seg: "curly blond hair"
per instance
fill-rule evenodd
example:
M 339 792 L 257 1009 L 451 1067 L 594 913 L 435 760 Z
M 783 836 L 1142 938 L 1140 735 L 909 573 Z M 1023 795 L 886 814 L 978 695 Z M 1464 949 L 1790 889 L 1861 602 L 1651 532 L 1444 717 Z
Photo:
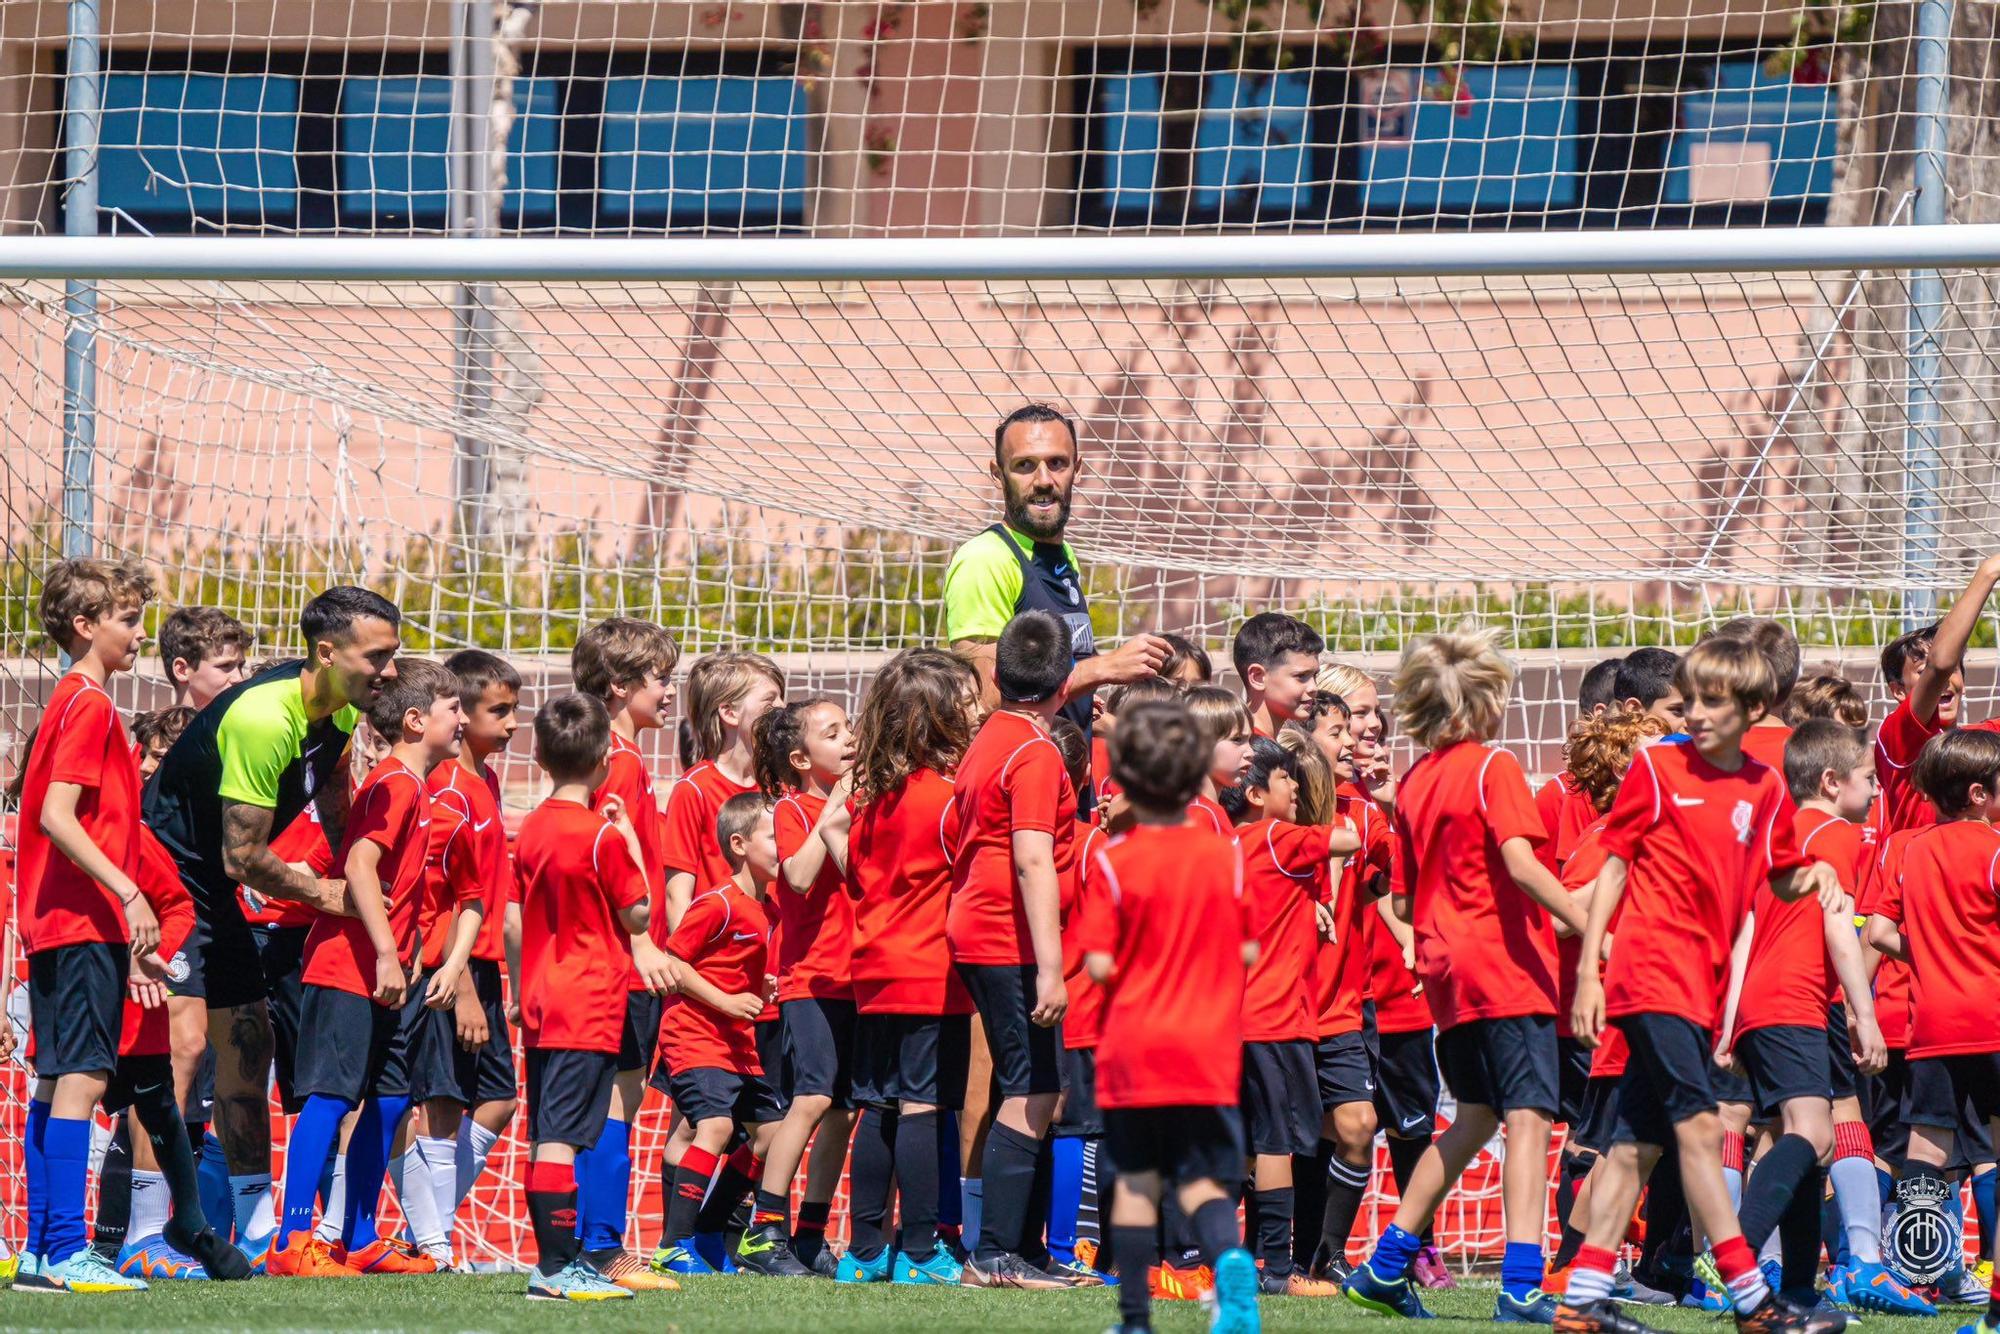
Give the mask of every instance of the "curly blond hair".
M 1498 630 L 1467 627 L 1422 638 L 1407 646 L 1393 681 L 1394 709 L 1401 727 L 1421 746 L 1434 750 L 1464 740 L 1489 740 L 1498 734 L 1515 677 L 1514 667 L 1498 652 Z

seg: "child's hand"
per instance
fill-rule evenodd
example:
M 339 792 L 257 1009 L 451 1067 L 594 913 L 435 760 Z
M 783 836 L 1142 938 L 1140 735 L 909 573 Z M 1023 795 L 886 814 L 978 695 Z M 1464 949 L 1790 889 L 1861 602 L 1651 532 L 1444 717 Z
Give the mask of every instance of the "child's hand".
M 490 1027 L 483 1006 L 480 1002 L 475 988 L 462 981 L 457 990 L 455 1016 L 455 1025 L 459 1042 L 463 1050 L 476 1052 L 485 1045 L 490 1036 Z
M 1580 972 L 1571 1015 L 1573 1033 L 1585 1048 L 1594 1049 L 1599 1046 L 1605 1019 L 1603 987 L 1594 968 Z
M 128 978 L 128 995 L 134 1003 L 144 1010 L 156 1009 L 165 1003 L 167 996 L 165 982 L 168 972 L 167 962 L 156 952 L 135 961 Z
M 1717 1068 L 1725 1072 L 1733 1073 L 1738 1070 L 1738 1063 L 1731 1049 L 1718 1045 L 1713 1052 L 1712 1061 Z
M 1323 903 L 1314 903 L 1315 915 L 1318 932 L 1323 941 L 1330 943 L 1337 943 L 1337 923 L 1330 905 Z
M 1051 1028 L 1060 1022 L 1067 1008 L 1067 989 L 1060 970 L 1036 970 L 1036 1003 L 1031 1013 L 1031 1021 L 1040 1027 Z
M 427 1008 L 440 1011 L 454 1008 L 458 1000 L 458 984 L 461 973 L 441 967 L 430 976 L 425 987 L 424 1003 Z
M 1813 891 L 1823 911 L 1851 918 L 1853 911 L 1852 900 L 1838 879 L 1838 875 L 1831 863 L 1817 862 L 1808 869 L 1817 881 Z
M 764 980 L 764 995 L 767 1003 L 775 1003 L 777 994 L 778 980 L 775 975 L 766 974 Z
M 647 937 L 634 936 L 632 940 L 633 964 L 649 994 L 662 997 L 674 994 L 678 989 L 679 981 L 672 958 Z
M 1857 1067 L 1863 1074 L 1874 1075 L 1880 1074 L 1887 1064 L 1887 1052 L 1886 1045 L 1878 1026 L 1872 1020 L 1865 1024 L 1857 1023 L 1850 1011 L 1848 1022 L 1851 1050 L 1855 1058 Z
M 159 924 L 151 906 L 135 887 L 131 894 L 121 900 L 124 914 L 130 932 L 130 954 L 135 963 L 156 952 L 160 942 Z
M 16 1047 L 16 1039 L 12 1023 L 0 1016 L 0 1062 L 6 1062 L 13 1057 Z
M 400 963 L 394 954 L 378 953 L 375 966 L 375 983 L 371 998 L 378 1004 L 391 1009 L 400 1008 L 406 998 L 408 987 L 408 980 Z
M 599 807 L 599 813 L 621 834 L 629 833 L 633 828 L 622 801 L 615 796 L 606 798 Z
M 754 1021 L 763 1011 L 766 1003 L 764 996 L 746 992 L 725 996 L 722 1008 L 723 1014 L 746 1021 Z

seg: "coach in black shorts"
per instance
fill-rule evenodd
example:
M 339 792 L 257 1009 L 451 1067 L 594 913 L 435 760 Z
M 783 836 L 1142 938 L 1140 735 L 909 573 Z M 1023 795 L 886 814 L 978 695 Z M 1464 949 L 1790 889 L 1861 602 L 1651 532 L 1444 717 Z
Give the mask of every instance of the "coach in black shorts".
M 171 852 L 194 900 L 198 925 L 175 972 L 175 993 L 206 1001 L 210 1041 L 217 1053 L 216 1129 L 235 1173 L 268 1173 L 270 1152 L 266 1080 L 273 1052 L 263 965 L 236 891 L 239 884 L 266 898 L 306 903 L 326 912 L 344 912 L 345 885 L 296 870 L 271 851 L 271 839 L 312 803 L 331 845 L 339 846 L 350 797 L 342 760 L 356 720 L 393 677 L 401 616 L 393 605 L 367 589 L 339 585 L 309 600 L 300 617 L 306 657 L 278 665 L 224 692 L 197 715 L 165 757 L 144 795 L 144 820 Z

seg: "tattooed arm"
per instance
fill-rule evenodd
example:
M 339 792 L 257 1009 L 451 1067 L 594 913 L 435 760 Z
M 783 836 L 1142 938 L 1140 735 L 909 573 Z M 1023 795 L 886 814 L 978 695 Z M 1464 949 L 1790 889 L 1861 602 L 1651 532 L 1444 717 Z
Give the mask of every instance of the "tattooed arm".
M 333 915 L 347 914 L 345 881 L 321 879 L 285 862 L 270 849 L 274 812 L 270 809 L 240 802 L 225 802 L 222 813 L 222 849 L 225 874 L 265 898 L 303 903 Z M 330 841 L 334 838 L 333 830 L 328 830 Z
M 338 779 L 323 784 L 312 798 L 323 830 L 330 846 L 338 848 L 343 840 L 351 803 L 353 788 L 350 783 Z

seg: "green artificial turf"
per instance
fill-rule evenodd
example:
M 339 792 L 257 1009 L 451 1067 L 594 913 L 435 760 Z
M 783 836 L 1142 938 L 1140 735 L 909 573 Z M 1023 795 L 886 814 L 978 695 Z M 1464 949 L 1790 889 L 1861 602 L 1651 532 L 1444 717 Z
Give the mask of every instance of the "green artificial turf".
M 1097 1334 L 1117 1322 L 1115 1295 L 1103 1290 L 1048 1294 L 881 1286 L 845 1287 L 819 1280 L 780 1281 L 743 1277 L 686 1280 L 682 1291 L 591 1305 L 527 1302 L 522 1275 L 452 1276 L 312 1280 L 260 1279 L 238 1284 L 158 1283 L 147 1293 L 128 1296 L 21 1296 L 0 1290 L 0 1329 L 184 1330 L 333 1330 L 348 1334 L 376 1330 L 520 1331 L 625 1330 L 662 1334 L 712 1330 L 722 1334 L 893 1334 L 1044 1334 L 1051 1331 Z M 1364 1313 L 1340 1299 L 1266 1298 L 1262 1304 L 1264 1329 L 1273 1333 L 1388 1330 L 1400 1322 Z M 1425 1294 L 1425 1300 L 1440 1317 L 1488 1324 L 1496 1288 L 1489 1284 L 1471 1284 L 1452 1292 Z M 1982 1314 L 1966 1307 L 1927 1322 L 1868 1315 L 1864 1330 L 1910 1334 L 1946 1334 Z M 1727 1333 L 1730 1322 L 1698 1312 L 1633 1308 L 1634 1315 L 1666 1331 Z M 1155 1322 L 1160 1334 L 1197 1334 L 1206 1327 L 1200 1308 L 1191 1303 L 1158 1303 Z

